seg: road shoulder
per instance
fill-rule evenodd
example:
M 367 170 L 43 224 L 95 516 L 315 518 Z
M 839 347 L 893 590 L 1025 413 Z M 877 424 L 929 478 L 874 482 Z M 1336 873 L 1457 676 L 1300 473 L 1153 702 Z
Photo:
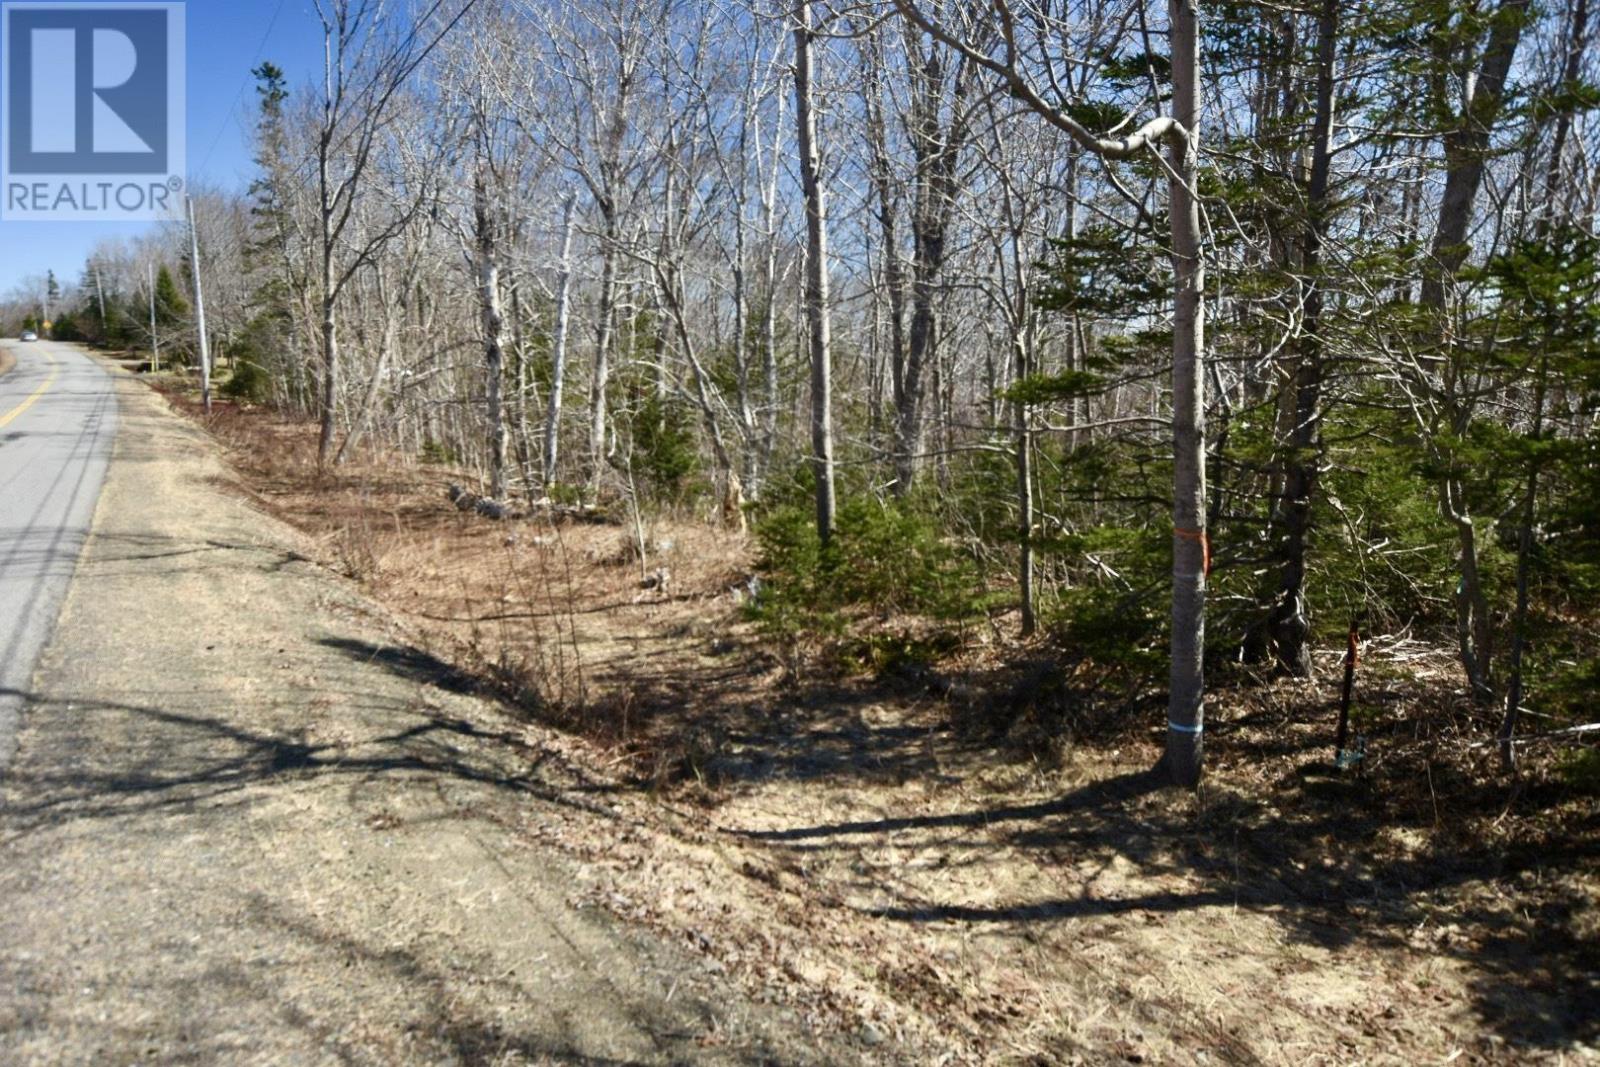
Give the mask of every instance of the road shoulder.
M 600 799 L 576 802 L 555 760 L 495 708 L 453 688 L 448 670 L 409 643 L 380 608 L 314 563 L 303 538 L 223 486 L 232 479 L 209 441 L 130 375 L 116 371 L 123 425 L 90 540 L 38 675 L 12 770 L 0 797 L 0 1062 L 90 1063 L 127 1060 L 381 1063 L 466 1061 L 801 1062 L 822 1057 L 797 1021 L 738 998 L 699 960 L 584 907 L 586 873 L 557 851 L 532 844 L 525 827 L 543 818 L 599 834 L 629 832 Z

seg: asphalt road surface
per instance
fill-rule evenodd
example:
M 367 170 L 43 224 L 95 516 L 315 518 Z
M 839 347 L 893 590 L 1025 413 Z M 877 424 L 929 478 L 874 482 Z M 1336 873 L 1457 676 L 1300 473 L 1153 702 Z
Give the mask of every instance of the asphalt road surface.
M 89 530 L 116 432 L 117 404 L 109 376 L 88 357 L 62 344 L 0 341 L 17 362 L 13 371 L 0 376 L 0 779 L 14 754 L 19 715 L 40 652 L 53 629 L 62 600 Z

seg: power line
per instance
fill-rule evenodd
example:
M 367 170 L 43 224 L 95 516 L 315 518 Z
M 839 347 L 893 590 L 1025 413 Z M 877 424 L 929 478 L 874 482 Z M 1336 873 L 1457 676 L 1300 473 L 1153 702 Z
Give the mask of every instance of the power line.
M 237 93 L 203 161 L 198 169 L 192 170 L 191 174 L 204 173 L 230 123 L 234 118 L 249 83 L 248 75 L 241 79 Z M 249 64 L 249 69 L 253 70 L 264 52 L 285 5 L 285 0 L 278 0 L 267 27 Z

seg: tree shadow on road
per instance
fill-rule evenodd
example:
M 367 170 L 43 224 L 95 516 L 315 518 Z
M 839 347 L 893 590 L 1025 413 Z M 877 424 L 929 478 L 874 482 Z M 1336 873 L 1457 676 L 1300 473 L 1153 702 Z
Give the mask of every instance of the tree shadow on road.
M 247 805 L 252 788 L 287 778 L 372 780 L 399 777 L 469 783 L 543 803 L 569 806 L 610 818 L 609 810 L 581 798 L 600 788 L 566 780 L 555 786 L 545 780 L 547 754 L 532 748 L 516 731 L 491 729 L 426 707 L 384 708 L 387 714 L 407 717 L 409 725 L 364 739 L 354 747 L 344 742 L 312 743 L 241 726 L 224 715 L 174 710 L 152 704 L 82 700 L 54 701 L 26 691 L 0 689 L 0 695 L 21 698 L 30 716 L 51 714 L 85 719 L 113 716 L 123 721 L 122 730 L 139 738 L 113 762 L 77 758 L 64 760 L 20 760 L 0 782 L 9 796 L 0 811 L 8 835 L 27 834 L 73 820 L 127 818 L 165 809 L 179 812 L 203 805 L 232 801 Z

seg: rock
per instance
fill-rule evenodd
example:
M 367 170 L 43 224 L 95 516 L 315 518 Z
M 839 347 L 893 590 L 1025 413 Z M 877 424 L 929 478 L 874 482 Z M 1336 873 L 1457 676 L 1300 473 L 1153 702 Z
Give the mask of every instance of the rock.
M 507 504 L 487 498 L 478 498 L 475 502 L 474 507 L 478 514 L 496 521 L 502 521 L 511 517 L 511 510 Z

